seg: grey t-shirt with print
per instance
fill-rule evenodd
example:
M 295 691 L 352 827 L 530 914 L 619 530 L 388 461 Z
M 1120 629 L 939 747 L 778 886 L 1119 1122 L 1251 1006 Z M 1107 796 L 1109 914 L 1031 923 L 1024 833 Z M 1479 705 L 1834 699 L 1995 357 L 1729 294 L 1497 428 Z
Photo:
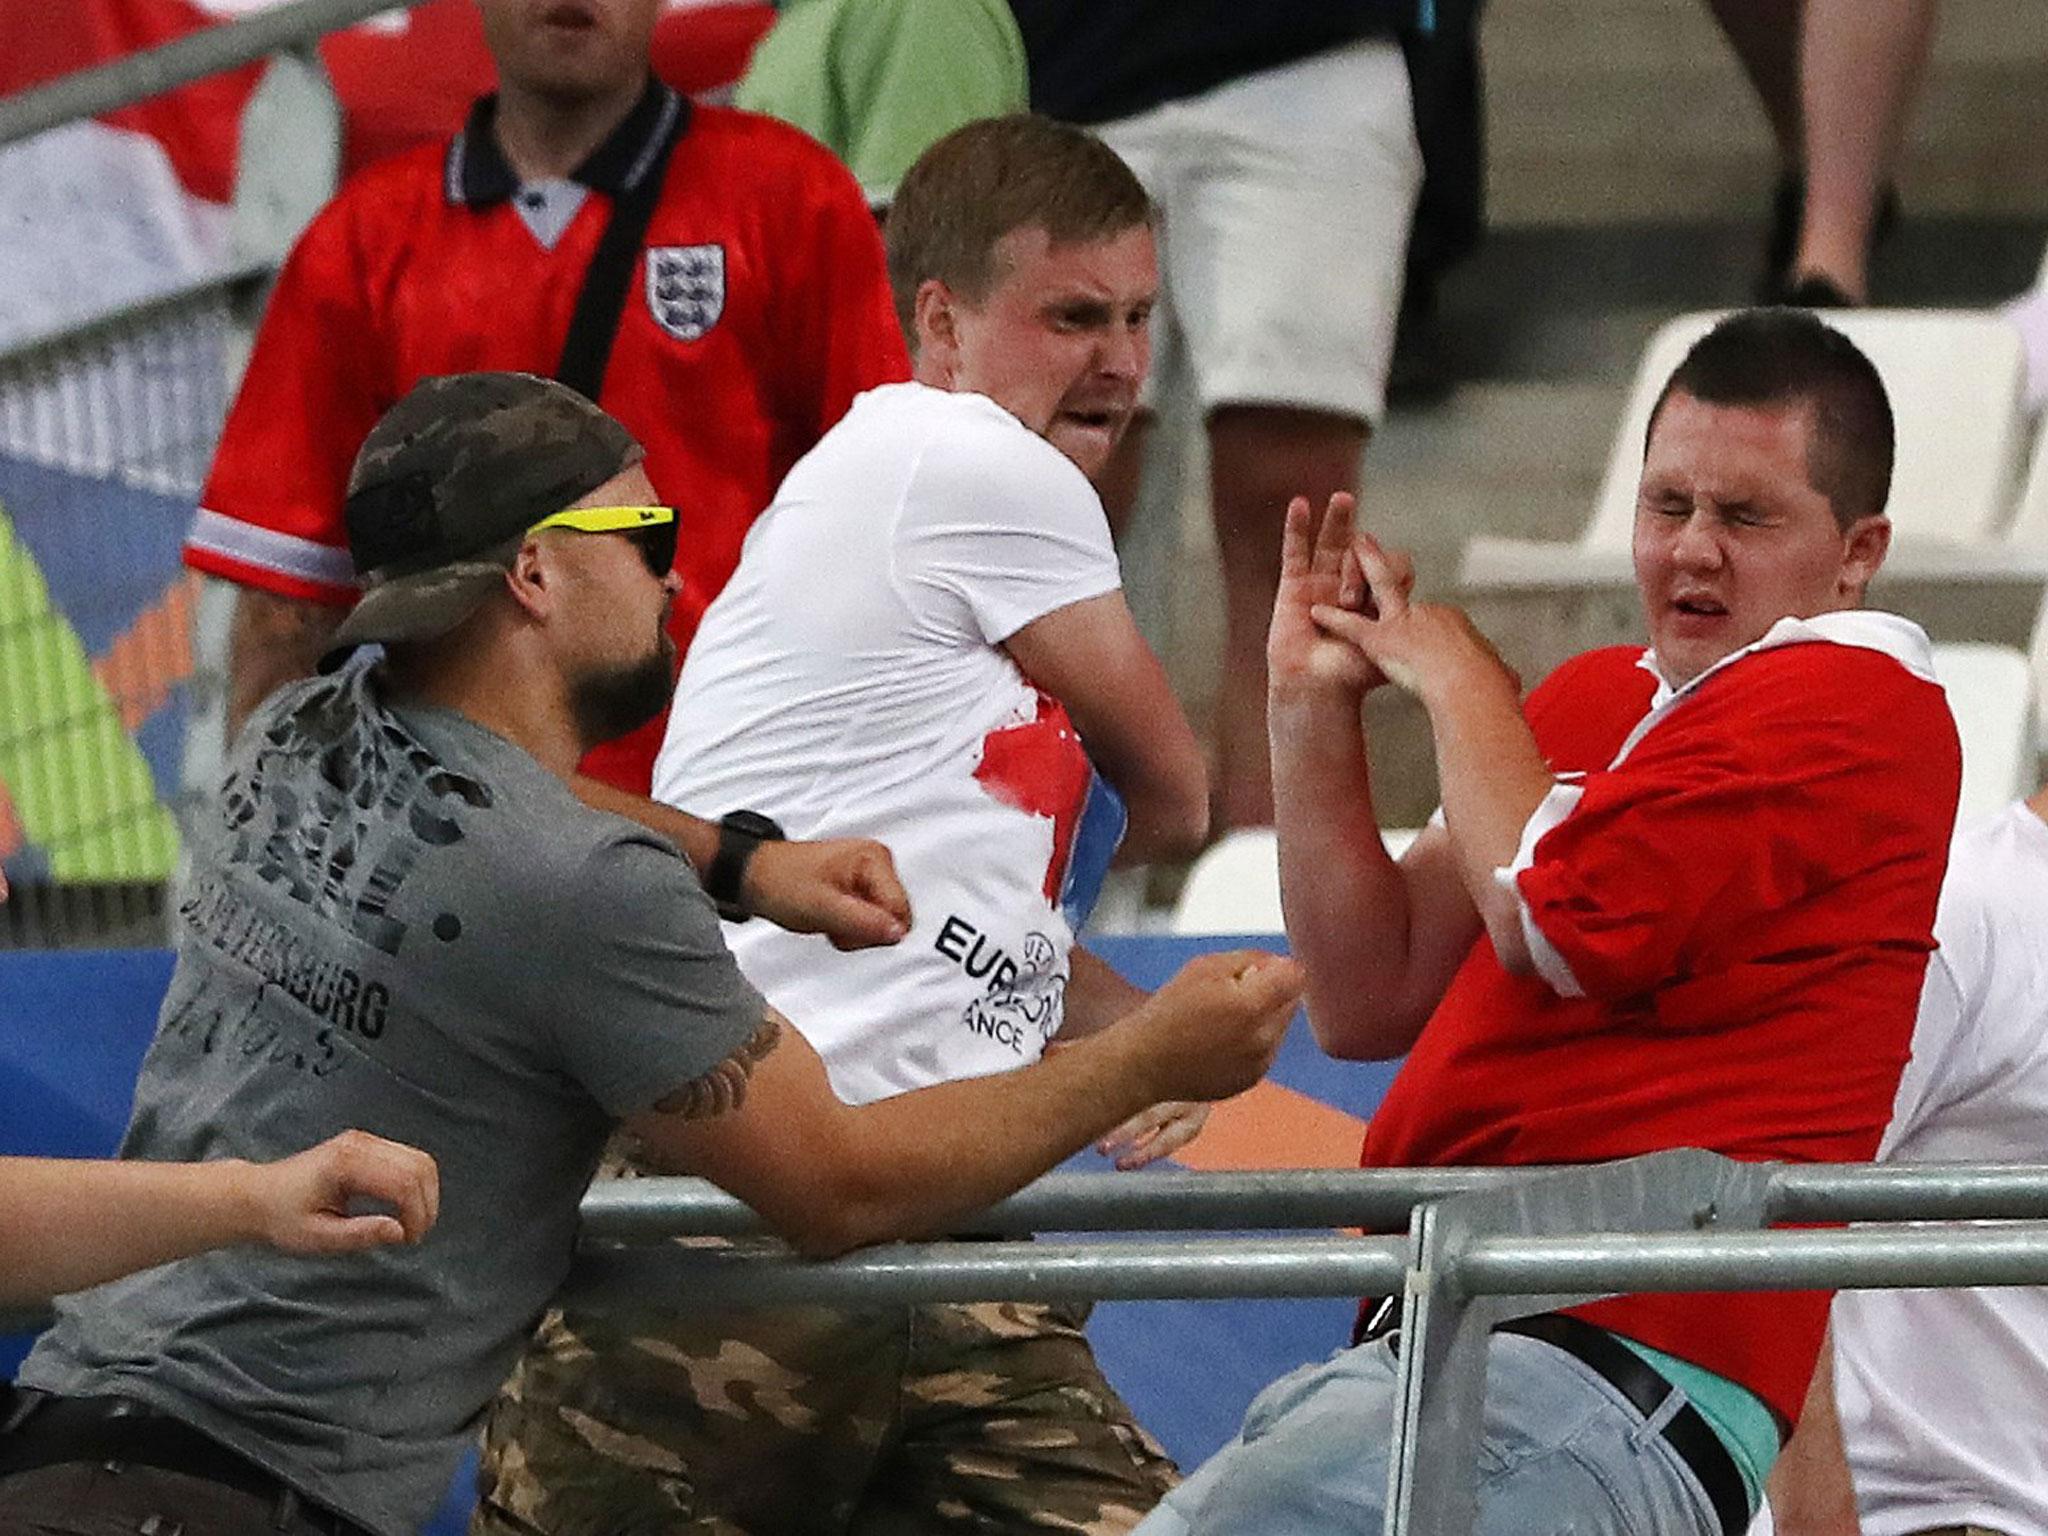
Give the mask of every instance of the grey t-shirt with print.
M 704 1078 L 738 1072 L 763 1043 L 763 1004 L 725 952 L 712 906 L 673 847 L 620 819 L 585 808 L 527 753 L 452 712 L 386 708 L 363 659 L 337 674 L 276 696 L 238 741 L 221 798 L 195 840 L 193 875 L 179 908 L 176 967 L 140 1080 L 122 1155 L 145 1159 L 278 1158 L 353 1126 L 424 1147 L 440 1162 L 440 1223 L 422 1244 L 317 1260 L 240 1247 L 165 1266 L 69 1299 L 18 1375 L 22 1385 L 70 1395 L 122 1394 L 175 1414 L 375 1532 L 410 1536 L 444 1492 L 468 1432 L 567 1271 L 580 1199 L 614 1122 Z

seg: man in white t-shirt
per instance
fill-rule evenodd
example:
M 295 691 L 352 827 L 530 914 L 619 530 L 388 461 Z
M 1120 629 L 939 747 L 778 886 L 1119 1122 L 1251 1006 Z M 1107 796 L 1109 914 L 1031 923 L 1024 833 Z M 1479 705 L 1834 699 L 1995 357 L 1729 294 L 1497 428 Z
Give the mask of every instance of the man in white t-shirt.
M 1841 1291 L 1834 1301 L 1831 1340 L 1801 1422 L 1770 1486 L 1778 1536 L 2048 1536 L 2048 1288 Z M 1957 834 L 1934 928 L 1941 947 L 1928 966 L 1914 1043 L 1879 1158 L 1904 1162 L 2039 1162 L 2048 1143 L 2048 788 Z
M 817 1046 L 836 1092 L 853 1104 L 1029 1065 L 1053 1042 L 1109 1026 L 1142 997 L 1072 937 L 1112 852 L 1143 859 L 1192 853 L 1206 831 L 1206 778 L 1197 741 L 1125 604 L 1107 522 L 1089 477 L 1104 468 L 1137 404 L 1157 279 L 1152 205 L 1116 155 L 1080 130 L 1025 115 L 971 124 L 936 143 L 901 181 L 887 230 L 892 286 L 915 359 L 915 382 L 871 390 L 792 472 L 750 533 L 738 572 L 704 617 L 683 672 L 653 782 L 656 798 L 725 822 L 727 841 L 705 887 L 730 898 L 728 872 L 761 837 L 863 834 L 886 841 L 914 907 L 912 932 L 896 947 L 844 954 L 752 921 L 726 925 L 741 970 Z M 1098 1372 L 1073 1307 L 1009 1304 L 833 1313 L 818 1309 L 680 1319 L 654 1333 L 577 1318 L 527 1358 L 489 1435 L 488 1504 L 549 1535 L 627 1527 L 654 1511 L 753 1536 L 826 1530 L 1127 1531 L 1172 1483 L 1175 1470 Z M 1130 1166 L 1166 1155 L 1200 1125 L 1189 1106 L 1161 1106 L 1112 1137 Z

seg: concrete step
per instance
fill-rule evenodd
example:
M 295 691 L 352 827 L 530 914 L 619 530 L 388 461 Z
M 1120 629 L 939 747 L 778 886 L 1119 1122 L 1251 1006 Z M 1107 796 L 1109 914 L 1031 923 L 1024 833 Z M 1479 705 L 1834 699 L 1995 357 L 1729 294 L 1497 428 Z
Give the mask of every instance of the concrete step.
M 1482 37 L 1487 81 L 1488 195 L 1495 224 L 1620 222 L 1744 215 L 1762 209 L 1775 175 L 1776 155 L 1762 112 L 1703 0 L 1498 0 L 1486 9 Z M 1928 212 L 2048 216 L 2048 163 L 2037 149 L 2048 140 L 2048 31 L 2036 0 L 1948 0 L 1941 6 L 1932 54 L 1908 133 L 1899 179 L 1908 204 Z
M 1638 221 L 1630 224 L 1509 226 L 1490 230 L 1475 255 L 1443 280 L 1434 314 L 1396 358 L 1395 416 L 1405 401 L 1471 382 L 1532 379 L 1628 381 L 1655 327 L 1680 312 L 1748 303 L 1761 264 L 1762 202 L 1755 220 Z M 1877 254 L 1872 281 L 1879 303 L 1912 307 L 1990 307 L 2004 302 L 2033 285 L 2048 241 L 2048 210 L 2028 216 L 1934 216 L 1908 204 L 1896 231 Z
M 1465 541 L 1479 531 L 1526 538 L 1570 538 L 1589 516 L 1626 391 L 1623 381 L 1597 378 L 1582 381 L 1493 381 L 1464 386 L 1434 410 L 1402 412 L 1389 418 L 1367 453 L 1361 502 L 1363 520 L 1384 540 L 1415 554 L 1421 591 L 1448 594 Z

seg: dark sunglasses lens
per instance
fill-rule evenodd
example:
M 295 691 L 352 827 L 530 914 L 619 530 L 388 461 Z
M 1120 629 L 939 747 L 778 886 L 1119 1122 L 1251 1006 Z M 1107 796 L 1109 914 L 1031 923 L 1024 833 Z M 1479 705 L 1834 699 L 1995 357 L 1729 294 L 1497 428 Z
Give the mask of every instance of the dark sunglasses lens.
M 653 574 L 657 577 L 665 577 L 673 567 L 677 545 L 677 522 L 672 519 L 667 522 L 633 530 L 629 534 Z

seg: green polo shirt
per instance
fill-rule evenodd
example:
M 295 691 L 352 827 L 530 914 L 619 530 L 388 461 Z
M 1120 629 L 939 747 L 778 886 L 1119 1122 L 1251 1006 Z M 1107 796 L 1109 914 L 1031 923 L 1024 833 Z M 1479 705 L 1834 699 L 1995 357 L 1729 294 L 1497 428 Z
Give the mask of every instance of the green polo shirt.
M 933 141 L 966 122 L 1026 109 L 1028 77 L 1022 40 L 1006 0 L 785 0 L 777 23 L 760 43 L 734 97 L 738 106 L 782 119 L 804 130 L 841 156 L 875 207 L 885 207 L 903 173 Z

